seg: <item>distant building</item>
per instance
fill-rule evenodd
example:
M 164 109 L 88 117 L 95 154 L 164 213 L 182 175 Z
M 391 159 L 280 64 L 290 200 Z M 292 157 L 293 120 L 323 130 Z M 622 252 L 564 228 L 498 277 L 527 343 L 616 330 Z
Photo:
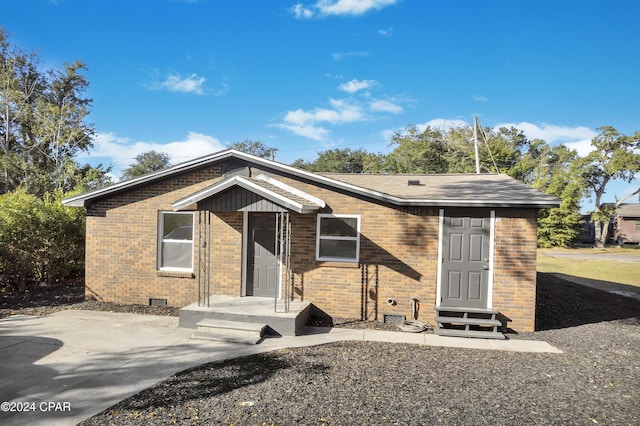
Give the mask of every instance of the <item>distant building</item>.
M 640 203 L 625 203 L 627 204 L 622 204 L 615 210 L 614 229 L 613 239 L 619 244 L 632 243 L 640 243 Z

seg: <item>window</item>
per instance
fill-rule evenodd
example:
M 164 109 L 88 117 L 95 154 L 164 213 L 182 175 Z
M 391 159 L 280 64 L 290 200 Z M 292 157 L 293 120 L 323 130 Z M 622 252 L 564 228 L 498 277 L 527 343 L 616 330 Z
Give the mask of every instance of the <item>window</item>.
M 189 271 L 193 271 L 193 230 L 194 214 L 188 213 L 160 212 L 159 221 L 159 241 L 158 268 L 163 269 Z
M 359 258 L 359 253 L 360 217 L 356 215 L 333 215 L 319 214 L 317 224 L 316 259 L 320 261 L 358 262 Z
M 635 227 L 636 230 L 640 230 L 640 220 L 636 220 Z

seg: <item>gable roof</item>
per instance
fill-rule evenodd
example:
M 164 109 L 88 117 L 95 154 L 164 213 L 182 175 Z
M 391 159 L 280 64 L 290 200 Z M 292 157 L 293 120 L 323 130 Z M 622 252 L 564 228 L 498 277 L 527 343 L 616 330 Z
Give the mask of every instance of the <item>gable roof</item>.
M 259 175 L 254 178 L 239 176 L 232 176 L 210 186 L 173 203 L 174 210 L 191 210 L 197 208 L 197 204 L 213 197 L 233 187 L 240 187 L 252 192 L 276 204 L 299 213 L 309 213 L 314 212 L 325 206 L 325 202 L 318 198 L 264 175 Z
M 314 173 L 231 149 L 225 150 L 175 165 L 161 171 L 155 172 L 63 200 L 63 204 L 70 206 L 87 206 L 100 199 L 163 179 L 191 171 L 231 159 L 240 159 L 252 165 L 300 180 L 306 180 L 336 190 L 400 206 L 467 207 L 501 207 L 546 208 L 559 207 L 560 201 L 557 197 L 540 192 L 508 176 L 499 174 L 393 175 Z M 246 181 L 242 183 L 256 190 L 264 184 Z M 420 180 L 420 185 L 409 185 L 408 180 Z

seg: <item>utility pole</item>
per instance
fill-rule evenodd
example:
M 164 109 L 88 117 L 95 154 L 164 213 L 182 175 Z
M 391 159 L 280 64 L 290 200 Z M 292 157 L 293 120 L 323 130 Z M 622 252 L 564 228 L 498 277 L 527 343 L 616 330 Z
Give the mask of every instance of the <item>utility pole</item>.
M 480 175 L 480 163 L 479 154 L 478 133 L 478 125 L 477 116 L 474 115 L 474 141 L 475 153 L 476 173 Z

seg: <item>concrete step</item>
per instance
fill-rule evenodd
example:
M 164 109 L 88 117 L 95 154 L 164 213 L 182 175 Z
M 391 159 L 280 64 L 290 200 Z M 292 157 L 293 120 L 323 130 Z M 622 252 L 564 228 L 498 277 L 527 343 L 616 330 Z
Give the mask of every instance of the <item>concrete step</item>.
M 197 340 L 208 340 L 230 343 L 259 344 L 263 339 L 268 325 L 258 323 L 209 319 L 204 319 L 196 322 L 197 330 L 191 338 Z
M 457 337 L 485 338 L 488 339 L 498 339 L 505 340 L 505 335 L 499 332 L 491 331 L 467 330 L 451 329 L 436 327 L 434 331 L 437 335 Z

